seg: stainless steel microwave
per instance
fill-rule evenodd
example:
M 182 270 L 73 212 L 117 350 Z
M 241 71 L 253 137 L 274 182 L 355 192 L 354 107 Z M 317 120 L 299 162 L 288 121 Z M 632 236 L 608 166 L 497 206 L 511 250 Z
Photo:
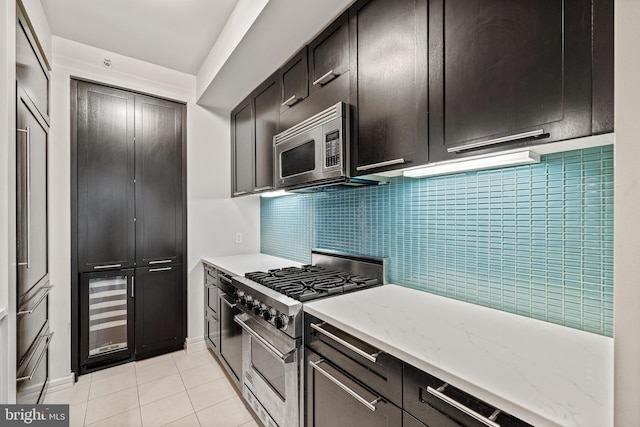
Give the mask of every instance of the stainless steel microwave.
M 320 185 L 328 185 L 336 183 L 343 183 L 349 180 L 349 106 L 341 102 L 278 134 L 273 137 L 274 151 L 274 180 L 276 189 L 294 189 Z

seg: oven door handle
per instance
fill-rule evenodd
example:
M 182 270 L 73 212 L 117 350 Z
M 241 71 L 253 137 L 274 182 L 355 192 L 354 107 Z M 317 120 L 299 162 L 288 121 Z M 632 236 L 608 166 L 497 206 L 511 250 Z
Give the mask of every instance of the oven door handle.
M 291 360 L 291 356 L 293 356 L 294 351 L 284 354 L 267 341 L 262 337 L 242 320 L 238 316 L 234 316 L 234 321 L 238 324 L 248 333 L 262 345 L 274 356 L 284 361 L 284 362 L 288 362 Z

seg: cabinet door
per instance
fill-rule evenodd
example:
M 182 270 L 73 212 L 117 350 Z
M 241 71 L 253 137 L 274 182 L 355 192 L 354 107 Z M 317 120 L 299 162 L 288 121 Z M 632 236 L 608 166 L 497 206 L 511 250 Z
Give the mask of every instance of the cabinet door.
M 28 96 L 32 101 L 39 114 L 49 123 L 49 103 L 48 99 L 49 85 L 49 73 L 44 63 L 44 59 L 41 54 L 35 37 L 31 32 L 27 23 L 22 13 L 19 10 L 17 14 L 16 33 L 16 79 L 20 84 Z
M 277 75 L 273 75 L 255 91 L 253 100 L 255 111 L 255 151 L 253 192 L 267 190 L 273 188 L 274 182 L 273 163 L 274 165 L 273 148 L 273 138 L 277 132 L 279 114 L 278 103 L 278 92 Z
M 231 116 L 232 172 L 232 196 L 238 196 L 251 193 L 252 189 L 253 173 L 253 148 L 254 144 L 253 125 L 253 112 L 251 106 L 251 98 L 249 97 L 242 102 L 238 107 L 232 111 Z
M 309 92 L 308 85 L 307 51 L 305 47 L 299 52 L 282 67 L 280 71 L 281 97 L 281 112 L 284 112 L 307 97 Z
M 398 407 L 372 392 L 347 375 L 317 354 L 305 348 L 305 355 L 306 387 L 305 400 L 306 426 L 312 427 L 357 426 L 380 427 L 402 427 L 402 410 Z M 371 405 L 375 403 L 372 410 L 365 402 Z
M 427 139 L 427 0 L 402 0 L 391 2 L 382 0 L 358 1 L 350 11 L 351 64 L 352 88 L 351 100 L 355 107 L 356 125 L 353 134 L 353 174 L 359 175 L 426 163 L 428 150 Z
M 430 101 L 430 139 L 431 161 L 444 159 L 506 145 L 510 148 L 521 145 L 553 141 L 589 135 L 591 131 L 591 58 L 590 18 L 591 2 L 580 0 L 558 2 L 542 0 L 437 0 L 429 2 L 430 30 L 429 39 L 431 96 Z
M 78 176 L 77 180 L 78 232 L 78 269 L 82 272 L 111 268 L 133 267 L 135 259 L 134 149 L 134 95 L 128 92 L 86 82 L 77 81 L 77 160 Z
M 337 19 L 312 42 L 308 47 L 310 94 L 320 89 L 329 84 L 335 79 L 349 70 L 349 41 L 348 12 L 346 12 Z
M 135 95 L 136 122 L 135 129 L 135 164 L 136 186 L 135 196 L 136 212 L 136 260 L 138 266 L 171 263 L 181 263 L 183 254 L 183 141 L 182 137 L 183 105 L 173 102 L 140 95 Z
M 181 348 L 186 335 L 186 327 L 185 286 L 183 276 L 183 267 L 180 263 L 169 266 L 137 268 L 136 272 L 134 292 L 135 304 L 135 338 L 136 354 L 138 358 L 158 353 L 171 348 Z
M 37 285 L 48 282 L 48 215 L 47 170 L 48 128 L 32 102 L 19 84 L 17 88 L 16 143 L 16 185 L 17 287 L 18 306 L 22 305 L 22 298 Z

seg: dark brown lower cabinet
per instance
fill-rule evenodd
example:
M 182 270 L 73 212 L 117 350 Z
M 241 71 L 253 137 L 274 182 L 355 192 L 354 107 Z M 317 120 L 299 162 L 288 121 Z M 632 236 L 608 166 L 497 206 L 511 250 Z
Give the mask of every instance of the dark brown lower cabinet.
M 184 281 L 182 264 L 164 266 L 136 268 L 135 282 L 132 290 L 135 301 L 135 339 L 136 359 L 154 356 L 175 349 L 182 349 L 186 333 L 186 311 L 184 307 L 186 292 Z
M 353 378 L 311 350 L 305 348 L 306 392 L 306 427 L 364 426 L 371 427 L 402 427 L 402 410 L 373 391 L 363 386 Z

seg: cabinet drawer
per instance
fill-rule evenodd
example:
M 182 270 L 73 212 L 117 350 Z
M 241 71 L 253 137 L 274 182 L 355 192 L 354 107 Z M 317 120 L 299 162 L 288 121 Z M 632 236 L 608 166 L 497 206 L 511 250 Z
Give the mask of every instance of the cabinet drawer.
M 207 303 L 207 309 L 213 311 L 217 317 L 218 310 L 218 290 L 217 286 L 210 285 L 206 285 L 205 288 L 206 296 L 205 296 Z
M 17 334 L 20 338 L 17 342 L 17 362 L 19 366 L 27 354 L 32 347 L 37 344 L 37 340 L 47 323 L 49 314 L 48 297 L 51 286 L 47 285 L 29 293 L 28 299 L 23 299 L 21 305 L 18 309 L 17 322 Z
M 401 361 L 336 328 L 307 314 L 306 327 L 306 345 L 320 355 L 367 387 L 399 406 L 402 402 L 402 365 Z M 373 356 L 374 357 L 363 356 L 362 352 Z
M 49 333 L 48 326 L 40 335 L 36 341 L 35 345 L 28 353 L 22 365 L 18 367 L 16 374 L 16 379 L 17 383 L 16 390 L 16 403 L 21 404 L 37 404 L 42 402 L 49 376 L 49 346 L 53 333 Z
M 501 426 L 516 426 L 521 427 L 531 425 L 467 393 L 448 384 L 443 381 L 412 366 L 405 364 L 404 369 L 404 380 L 403 409 L 426 425 L 431 426 L 457 426 L 484 427 L 495 424 Z
M 207 346 L 213 350 L 218 354 L 219 348 L 219 338 L 220 334 L 219 327 L 219 321 L 217 313 L 216 313 L 211 310 L 207 309 L 205 313 L 205 334 L 206 342 Z

